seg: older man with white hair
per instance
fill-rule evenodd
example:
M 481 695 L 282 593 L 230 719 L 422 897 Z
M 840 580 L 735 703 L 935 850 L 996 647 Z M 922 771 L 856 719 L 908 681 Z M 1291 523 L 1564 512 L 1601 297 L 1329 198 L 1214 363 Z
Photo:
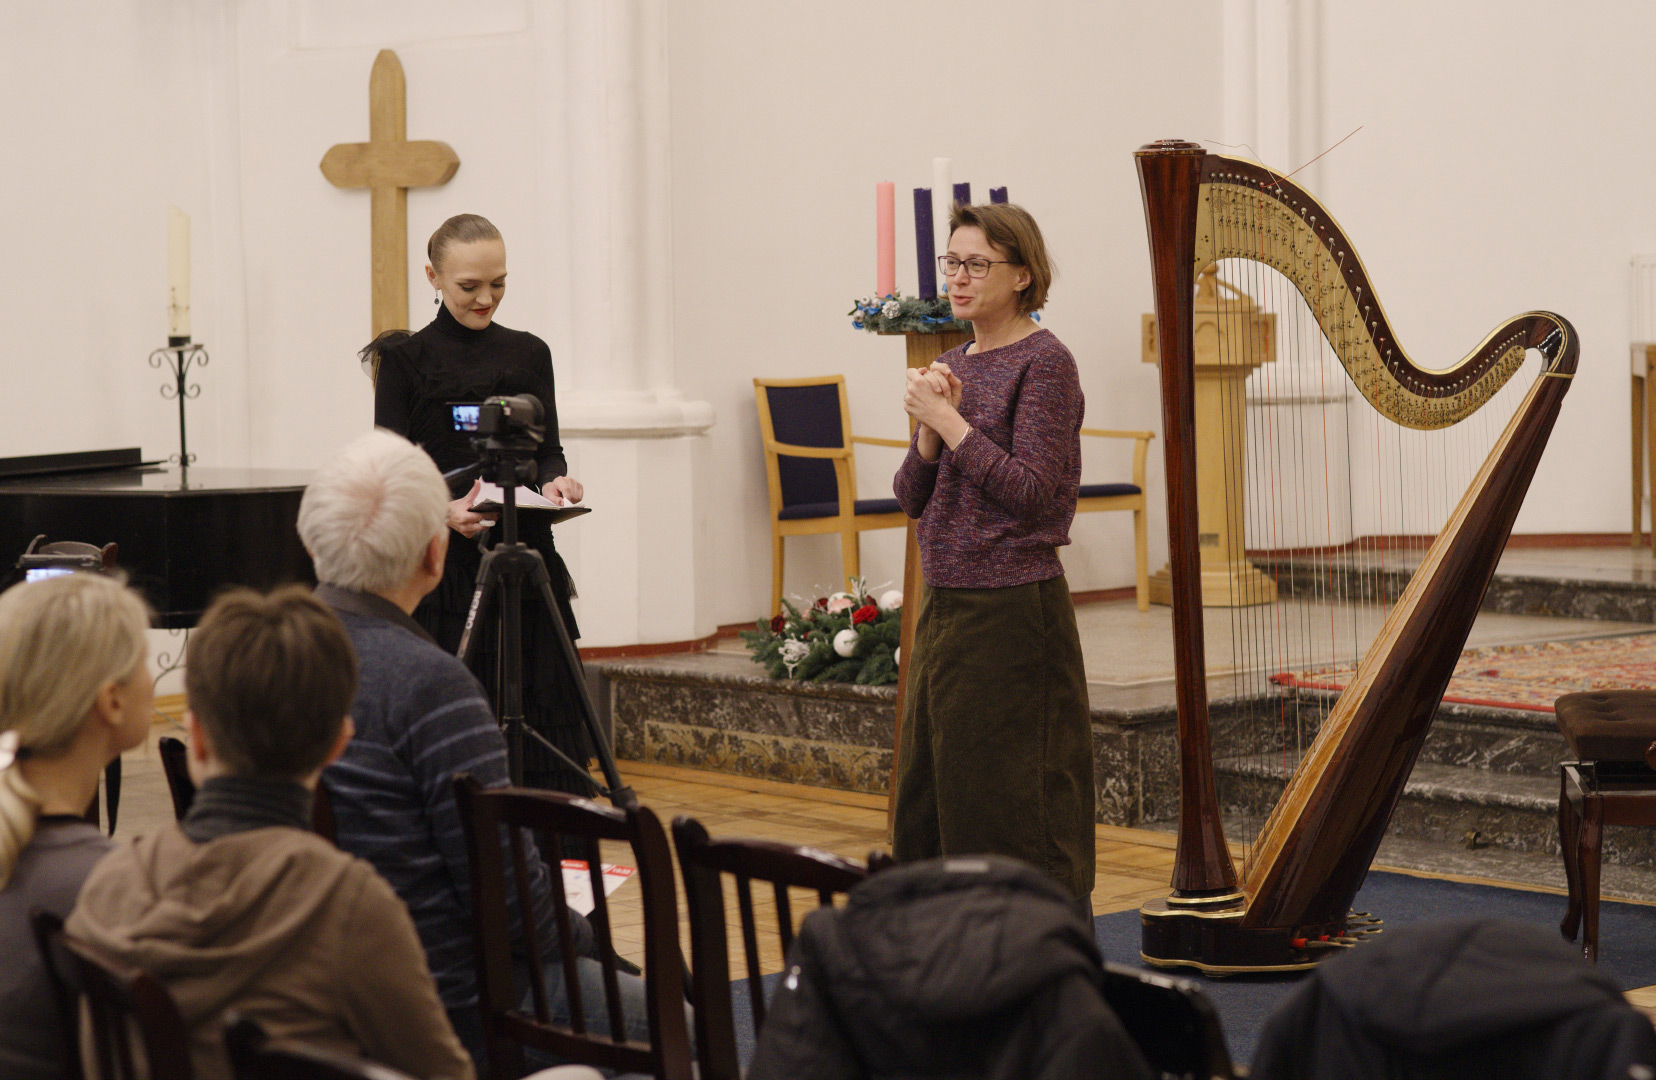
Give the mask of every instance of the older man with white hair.
M 459 659 L 441 649 L 411 616 L 417 604 L 441 580 L 448 539 L 449 491 L 430 456 L 403 437 L 381 429 L 357 438 L 317 474 L 300 504 L 298 531 L 316 566 L 318 596 L 338 614 L 357 650 L 360 686 L 351 713 L 357 731 L 344 756 L 324 772 L 341 848 L 372 863 L 409 907 L 453 1027 L 486 1074 L 471 930 L 468 856 L 453 792 L 453 774 L 468 771 L 488 788 L 508 785 L 506 746 L 483 688 Z M 531 860 L 534 915 L 549 962 L 557 964 L 557 943 L 547 870 L 539 860 Z M 605 1000 L 590 926 L 576 915 L 575 937 L 582 967 L 583 999 L 591 1007 Z M 649 1040 L 642 980 L 623 975 L 623 1000 L 631 1037 Z M 554 965 L 547 978 L 553 1000 L 564 999 L 563 980 Z

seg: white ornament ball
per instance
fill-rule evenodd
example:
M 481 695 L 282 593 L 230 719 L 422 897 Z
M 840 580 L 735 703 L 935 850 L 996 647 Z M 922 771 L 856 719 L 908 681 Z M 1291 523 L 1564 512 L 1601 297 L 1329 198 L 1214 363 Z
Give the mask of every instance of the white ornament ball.
M 833 646 L 837 654 L 842 657 L 849 658 L 854 654 L 857 645 L 858 635 L 854 629 L 845 629 L 838 632 L 833 639 Z
M 903 602 L 903 593 L 899 590 L 893 589 L 885 592 L 879 597 L 877 602 L 880 609 L 887 612 L 900 609 Z
M 900 647 L 893 649 L 893 661 L 894 665 L 900 665 Z

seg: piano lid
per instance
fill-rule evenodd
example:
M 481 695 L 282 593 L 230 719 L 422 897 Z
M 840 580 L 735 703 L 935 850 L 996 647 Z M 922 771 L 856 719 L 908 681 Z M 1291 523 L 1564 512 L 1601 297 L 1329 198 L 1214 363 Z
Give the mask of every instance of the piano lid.
M 311 472 L 300 470 L 201 467 L 156 469 L 130 468 L 111 471 L 0 478 L 0 576 L 7 572 L 35 536 L 45 534 L 49 541 L 75 540 L 99 546 L 112 542 L 118 544 L 118 565 L 155 608 L 157 627 L 192 627 L 215 593 L 234 584 L 266 589 L 287 582 L 315 582 L 311 564 L 296 531 L 297 510 Z

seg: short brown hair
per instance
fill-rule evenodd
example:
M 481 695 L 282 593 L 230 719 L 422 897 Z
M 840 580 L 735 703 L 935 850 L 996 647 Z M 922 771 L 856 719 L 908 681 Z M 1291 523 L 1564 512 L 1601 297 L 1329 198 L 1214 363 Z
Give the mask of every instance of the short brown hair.
M 338 618 L 305 588 L 291 584 L 264 595 L 248 589 L 231 590 L 219 597 L 202 617 L 188 645 L 185 684 L 189 707 L 204 727 L 217 756 L 234 774 L 270 779 L 299 779 L 325 764 L 356 693 L 357 667 L 351 642 Z
M 429 239 L 427 248 L 429 264 L 436 270 L 441 271 L 441 260 L 450 244 L 501 239 L 501 234 L 495 226 L 482 216 L 474 214 L 462 214 L 451 217 L 442 223 Z
M 1032 282 L 1019 293 L 1020 314 L 1030 314 L 1044 307 L 1055 272 L 1046 250 L 1041 230 L 1031 215 L 1020 206 L 1013 204 L 955 204 L 950 216 L 950 235 L 962 227 L 975 226 L 982 230 L 990 244 L 1005 255 L 1012 264 L 1026 268 L 1030 273 Z

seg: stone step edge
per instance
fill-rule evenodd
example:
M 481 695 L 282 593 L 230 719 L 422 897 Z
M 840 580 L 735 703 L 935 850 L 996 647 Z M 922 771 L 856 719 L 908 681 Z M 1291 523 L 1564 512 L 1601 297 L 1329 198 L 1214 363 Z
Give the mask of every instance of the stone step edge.
M 1558 777 L 1541 777 L 1515 773 L 1504 773 L 1419 761 L 1405 786 L 1403 797 L 1432 801 L 1503 807 L 1525 811 L 1557 812 L 1559 785 Z M 1286 783 L 1289 771 L 1283 762 L 1249 757 L 1215 759 L 1215 775 Z M 1472 777 L 1482 778 L 1482 782 L 1466 783 Z

